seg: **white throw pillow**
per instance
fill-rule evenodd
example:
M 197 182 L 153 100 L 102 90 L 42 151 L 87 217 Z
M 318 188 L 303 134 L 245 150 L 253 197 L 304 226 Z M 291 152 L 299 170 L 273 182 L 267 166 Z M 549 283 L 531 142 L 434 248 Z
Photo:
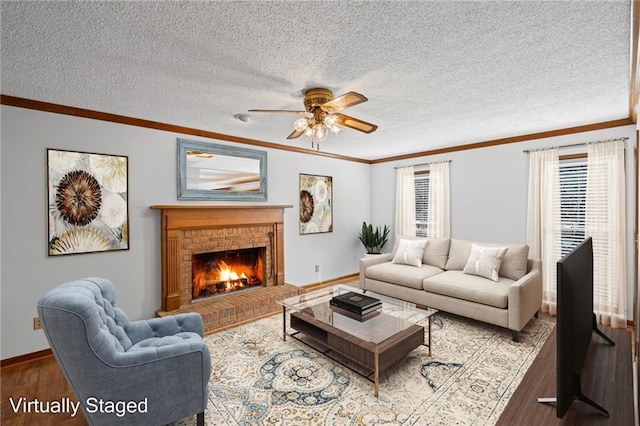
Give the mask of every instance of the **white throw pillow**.
M 428 242 L 427 240 L 417 240 L 401 239 L 399 243 L 398 248 L 392 262 L 398 264 L 404 264 L 417 267 L 422 267 L 422 260 L 424 252 Z
M 490 279 L 497 282 L 499 278 L 499 272 L 502 261 L 508 248 L 504 247 L 486 247 L 472 244 L 470 254 L 466 264 L 463 270 L 463 273 L 481 276 Z

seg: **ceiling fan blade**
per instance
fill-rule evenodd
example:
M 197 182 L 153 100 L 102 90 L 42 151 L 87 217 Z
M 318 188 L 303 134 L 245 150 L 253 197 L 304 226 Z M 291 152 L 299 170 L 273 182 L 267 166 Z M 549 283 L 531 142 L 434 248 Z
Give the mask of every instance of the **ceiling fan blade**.
M 299 131 L 295 130 L 286 138 L 289 139 L 294 139 L 299 137 L 305 132 L 303 131 Z
M 248 112 L 269 113 L 281 113 L 302 114 L 308 114 L 308 112 L 307 111 L 295 110 L 276 110 L 256 109 L 249 109 Z
M 351 91 L 337 97 L 332 100 L 322 104 L 322 108 L 330 112 L 336 112 L 349 107 L 365 102 L 369 99 L 365 97 L 365 96 L 356 92 Z
M 371 133 L 376 130 L 378 126 L 355 118 L 342 114 L 336 114 L 338 117 L 338 123 L 341 125 L 352 128 L 359 131 L 366 133 Z

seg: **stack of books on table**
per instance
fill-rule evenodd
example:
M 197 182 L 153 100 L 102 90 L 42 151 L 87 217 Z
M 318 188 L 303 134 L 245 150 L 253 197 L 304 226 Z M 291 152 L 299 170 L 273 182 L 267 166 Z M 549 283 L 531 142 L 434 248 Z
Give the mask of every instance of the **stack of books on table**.
M 381 300 L 355 292 L 349 292 L 334 297 L 331 299 L 330 304 L 331 308 L 336 312 L 360 321 L 364 321 L 378 315 L 382 306 Z

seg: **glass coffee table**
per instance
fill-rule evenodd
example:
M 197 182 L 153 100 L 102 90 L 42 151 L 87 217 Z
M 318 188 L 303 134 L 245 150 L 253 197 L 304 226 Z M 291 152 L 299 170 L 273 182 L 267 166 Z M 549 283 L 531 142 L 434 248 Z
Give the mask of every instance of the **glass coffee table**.
M 431 355 L 431 318 L 438 310 L 418 308 L 415 304 L 402 301 L 346 285 L 339 285 L 288 298 L 280 302 L 283 307 L 283 340 L 289 336 L 318 351 L 374 383 L 374 395 L 378 397 L 380 373 L 421 345 L 428 347 L 428 354 Z M 341 313 L 333 309 L 330 302 L 333 297 L 349 292 L 365 294 L 382 302 L 379 313 L 363 321 Z M 336 356 L 332 356 L 332 351 L 362 367 L 363 372 L 342 361 Z M 287 333 L 286 312 L 290 312 L 290 326 L 295 332 Z M 426 328 L 418 323 L 427 320 Z M 425 330 L 427 340 L 425 344 Z

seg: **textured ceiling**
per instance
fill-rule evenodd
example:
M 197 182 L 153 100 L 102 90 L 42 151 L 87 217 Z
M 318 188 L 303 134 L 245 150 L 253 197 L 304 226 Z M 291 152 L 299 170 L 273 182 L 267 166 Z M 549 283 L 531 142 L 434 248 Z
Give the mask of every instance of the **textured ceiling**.
M 340 136 L 331 135 L 320 147 L 324 152 L 366 159 L 376 159 L 629 117 L 631 5 L 629 1 L 405 2 L 245 1 L 183 2 L 51 2 L 1 1 L 1 90 L 2 94 L 145 119 L 307 149 L 311 144 L 304 138 L 287 141 L 295 116 L 286 114 L 251 114 L 248 123 L 233 118 L 249 109 L 301 109 L 304 88 L 330 87 L 338 95 L 352 90 L 364 94 L 370 101 L 343 111 L 348 115 L 379 125 L 377 132 L 367 135 L 347 128 Z

